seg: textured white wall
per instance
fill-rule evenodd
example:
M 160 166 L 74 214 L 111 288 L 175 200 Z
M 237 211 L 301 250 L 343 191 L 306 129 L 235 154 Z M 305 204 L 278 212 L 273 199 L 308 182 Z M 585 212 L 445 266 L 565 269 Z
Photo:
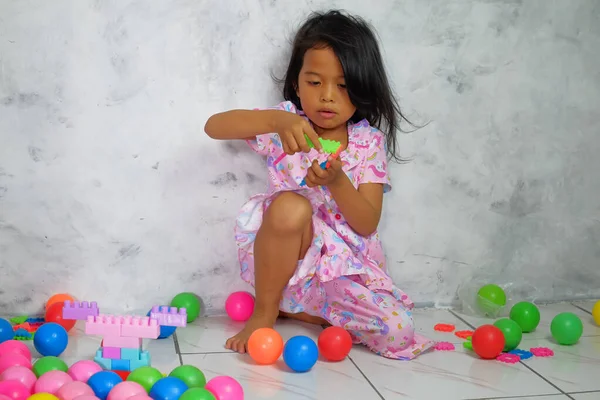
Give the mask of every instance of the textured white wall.
M 394 280 L 420 303 L 450 304 L 461 281 L 496 273 L 498 281 L 528 282 L 538 287 L 541 298 L 556 299 L 600 295 L 600 124 L 597 112 L 600 101 L 600 7 L 596 0 L 550 1 L 450 1 L 446 0 L 350 1 L 125 1 L 0 1 L 0 313 L 36 312 L 51 293 L 66 291 L 110 309 L 136 310 L 167 301 L 178 291 L 191 290 L 201 295 L 210 312 L 218 312 L 228 291 L 246 287 L 240 282 L 232 230 L 235 215 L 246 198 L 266 187 L 262 161 L 241 143 L 216 143 L 202 133 L 208 115 L 224 109 L 274 105 L 281 99 L 269 73 L 281 74 L 286 63 L 290 34 L 308 11 L 330 4 L 361 14 L 375 25 L 382 39 L 387 65 L 406 112 L 418 122 L 432 121 L 427 127 L 401 138 L 402 153 L 414 161 L 391 168 L 396 189 L 386 197 L 385 221 L 381 228 Z

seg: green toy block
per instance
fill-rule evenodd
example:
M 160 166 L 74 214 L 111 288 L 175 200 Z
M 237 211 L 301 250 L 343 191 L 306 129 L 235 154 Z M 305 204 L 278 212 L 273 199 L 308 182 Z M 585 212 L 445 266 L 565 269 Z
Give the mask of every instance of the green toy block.
M 337 141 L 326 139 L 319 138 L 319 142 L 320 142 L 324 152 L 330 154 L 332 154 L 336 152 L 341 145 L 341 143 Z M 314 144 L 306 134 L 305 133 L 305 138 L 309 147 L 314 148 Z

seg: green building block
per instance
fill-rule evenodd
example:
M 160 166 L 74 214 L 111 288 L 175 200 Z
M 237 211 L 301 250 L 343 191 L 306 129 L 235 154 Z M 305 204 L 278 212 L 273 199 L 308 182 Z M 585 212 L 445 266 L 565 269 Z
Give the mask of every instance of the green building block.
M 320 142 L 324 152 L 330 154 L 332 154 L 336 152 L 341 145 L 341 143 L 337 141 L 326 139 L 319 138 L 319 142 Z M 313 148 L 315 147 L 313 143 L 307 135 L 305 133 L 305 138 L 309 147 Z

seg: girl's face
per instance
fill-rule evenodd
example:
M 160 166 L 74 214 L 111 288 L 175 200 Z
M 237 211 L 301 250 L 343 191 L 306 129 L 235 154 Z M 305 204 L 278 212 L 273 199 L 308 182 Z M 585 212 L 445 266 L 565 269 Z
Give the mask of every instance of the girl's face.
M 343 128 L 345 133 L 347 121 L 354 115 L 356 108 L 350 100 L 345 84 L 344 72 L 342 66 L 334 52 L 329 48 L 311 49 L 305 53 L 302 68 L 299 75 L 297 93 L 303 110 L 316 127 L 316 131 L 320 134 L 327 131 Z

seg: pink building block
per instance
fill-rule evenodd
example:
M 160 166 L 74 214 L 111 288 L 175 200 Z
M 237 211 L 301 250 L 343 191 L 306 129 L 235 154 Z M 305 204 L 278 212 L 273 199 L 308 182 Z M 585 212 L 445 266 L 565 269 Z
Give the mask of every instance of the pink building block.
M 102 357 L 108 359 L 121 359 L 121 348 L 113 347 L 108 347 L 104 346 L 103 348 L 102 346 Z
M 124 317 L 119 316 L 105 315 L 101 314 L 97 316 L 88 316 L 85 326 L 85 333 L 89 335 L 94 335 L 118 337 L 121 336 L 121 330 Z
M 153 339 L 157 339 L 160 333 L 160 327 L 157 320 L 146 317 L 127 316 L 123 318 L 120 336 L 129 337 Z
M 105 336 L 103 339 L 103 346 L 121 348 L 137 348 L 141 349 L 142 345 L 142 339 L 134 337 L 125 337 L 117 336 L 119 337 L 111 336 Z
M 89 303 L 86 301 L 81 302 L 77 302 L 65 301 L 63 308 L 63 319 L 74 320 L 81 320 L 85 321 L 90 316 L 99 316 L 99 310 L 96 302 Z
M 151 312 L 150 317 L 158 321 L 159 325 L 164 326 L 185 327 L 187 323 L 187 312 L 185 308 L 181 308 L 165 306 L 153 306 Z

